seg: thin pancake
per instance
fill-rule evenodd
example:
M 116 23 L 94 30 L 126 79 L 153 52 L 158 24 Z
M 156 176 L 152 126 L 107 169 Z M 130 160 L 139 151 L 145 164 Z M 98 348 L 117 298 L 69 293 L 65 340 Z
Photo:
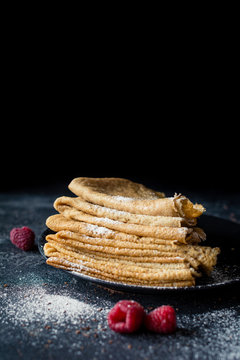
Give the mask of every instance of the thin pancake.
M 63 213 L 64 209 L 71 208 L 75 209 L 87 214 L 101 218 L 107 218 L 113 220 L 131 224 L 146 225 L 156 226 L 171 227 L 194 226 L 196 225 L 196 218 L 191 219 L 178 217 L 164 216 L 156 216 L 137 214 L 133 214 L 125 211 L 121 211 L 107 207 L 102 206 L 90 203 L 80 197 L 71 197 L 63 196 L 56 199 L 54 203 L 54 207 L 58 212 Z
M 157 215 L 164 216 L 170 216 L 188 218 L 195 218 L 200 216 L 205 210 L 201 204 L 194 204 L 184 196 L 180 195 L 175 195 L 174 197 L 164 198 L 162 194 L 156 192 L 141 185 L 126 179 L 114 178 L 92 178 L 80 177 L 72 180 L 68 188 L 76 195 L 91 203 L 111 208 L 118 210 L 125 211 L 135 214 Z

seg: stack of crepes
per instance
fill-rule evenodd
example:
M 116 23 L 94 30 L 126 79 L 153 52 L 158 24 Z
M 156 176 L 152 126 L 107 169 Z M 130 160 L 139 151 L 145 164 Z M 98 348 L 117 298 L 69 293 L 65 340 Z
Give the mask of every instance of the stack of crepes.
M 80 273 L 96 278 L 119 283 L 156 287 L 173 287 L 194 286 L 196 279 L 204 273 L 210 275 L 216 263 L 220 249 L 200 245 L 200 242 L 206 239 L 205 232 L 197 224 L 197 219 L 205 210 L 201 204 L 194 204 L 185 196 L 176 194 L 172 197 L 167 197 L 163 194 L 126 179 L 116 178 L 91 178 L 82 177 L 73 179 L 69 186 L 75 197 L 69 197 L 63 196 L 56 199 L 54 206 L 58 213 L 47 218 L 46 224 L 54 233 L 46 236 L 46 243 L 44 247 L 44 252 L 47 257 L 47 264 L 60 268 Z

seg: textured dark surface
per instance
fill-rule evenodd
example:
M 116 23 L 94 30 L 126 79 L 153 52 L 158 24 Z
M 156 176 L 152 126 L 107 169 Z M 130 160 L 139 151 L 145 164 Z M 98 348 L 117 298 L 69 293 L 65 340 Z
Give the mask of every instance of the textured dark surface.
M 131 293 L 110 290 L 99 285 L 76 278 L 65 272 L 47 266 L 37 247 L 33 251 L 23 252 L 9 242 L 9 233 L 12 227 L 27 225 L 32 228 L 38 238 L 45 228 L 45 219 L 54 212 L 52 205 L 56 197 L 69 194 L 64 186 L 53 189 L 0 194 L 0 359 L 63 359 L 67 358 L 112 359 L 240 359 L 240 306 L 239 283 L 230 286 L 204 291 L 161 293 L 156 295 Z M 113 332 L 107 326 L 106 317 L 109 310 L 117 301 L 124 298 L 139 301 L 148 310 L 163 304 L 169 304 L 175 307 L 177 313 L 178 329 L 175 334 L 166 336 L 151 334 L 143 330 L 133 335 L 120 335 Z M 211 215 L 228 221 L 219 222 L 219 238 L 230 242 L 239 237 L 240 210 L 239 206 L 240 194 L 218 194 L 203 192 L 184 192 L 191 200 L 201 202 L 206 208 L 210 219 Z M 233 261 L 239 265 L 237 249 L 231 248 Z M 166 195 L 172 195 L 172 190 L 160 189 L 166 191 Z M 227 237 L 229 230 L 231 235 Z

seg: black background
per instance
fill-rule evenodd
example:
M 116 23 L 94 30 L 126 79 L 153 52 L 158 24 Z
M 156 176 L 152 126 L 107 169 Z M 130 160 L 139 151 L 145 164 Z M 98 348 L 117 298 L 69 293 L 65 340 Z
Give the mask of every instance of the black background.
M 140 47 L 133 49 L 127 45 L 121 44 L 121 52 L 114 43 L 110 49 L 96 41 L 92 52 L 85 52 L 87 46 L 74 48 L 64 42 L 64 52 L 59 47 L 59 43 L 40 45 L 44 51 L 40 52 L 35 43 L 31 43 L 30 51 L 16 38 L 15 44 L 16 48 L 15 57 L 6 55 L 3 76 L 1 163 L 1 191 L 24 190 L 32 190 L 40 186 L 46 188 L 70 182 L 72 178 L 80 176 L 101 177 L 125 177 L 159 189 L 168 187 L 178 192 L 187 189 L 225 192 L 239 192 L 239 100 L 236 86 L 238 78 L 235 51 L 225 40 L 223 52 L 222 42 L 196 43 L 191 43 L 191 48 L 177 52 L 179 46 L 168 52 L 149 45 L 148 52 L 141 52 Z
M 101 177 L 125 177 L 159 189 L 169 187 L 178 192 L 186 189 L 228 192 L 238 191 L 239 177 L 238 143 L 236 137 L 238 130 L 237 125 L 228 124 L 226 120 L 217 121 L 194 119 L 187 120 L 182 116 L 176 115 L 168 119 L 159 113 L 154 115 L 147 111 L 142 114 L 138 111 L 135 117 L 129 116 L 124 119 L 127 109 L 118 115 L 113 112 L 107 117 L 101 109 L 90 118 L 79 111 L 75 118 L 67 111 L 62 114 L 57 121 L 48 120 L 44 121 L 34 119 L 34 115 L 23 125 L 22 120 L 12 136 L 11 131 L 5 136 L 10 140 L 5 142 L 2 152 L 2 171 L 1 182 L 2 190 L 31 189 L 52 186 L 56 184 L 67 184 L 72 178 L 80 176 Z

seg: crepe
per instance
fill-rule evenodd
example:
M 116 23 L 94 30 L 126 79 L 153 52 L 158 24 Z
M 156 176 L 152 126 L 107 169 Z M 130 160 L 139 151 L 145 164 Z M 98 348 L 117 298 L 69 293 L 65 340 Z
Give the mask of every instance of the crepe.
M 126 241 L 107 239 L 95 238 L 90 236 L 82 235 L 69 231 L 60 231 L 55 234 L 51 234 L 46 237 L 47 241 L 61 244 L 63 246 L 84 252 L 87 252 L 104 256 L 117 258 L 118 260 L 127 259 L 133 261 L 140 261 L 140 259 L 154 263 L 155 261 L 150 259 L 156 258 L 171 257 L 181 257 L 190 263 L 192 267 L 199 271 L 203 270 L 204 272 L 209 273 L 212 271 L 213 266 L 215 266 L 219 252 L 219 248 L 215 248 L 192 245 L 175 245 L 139 243 L 134 243 Z
M 184 196 L 180 194 L 173 197 L 163 198 L 164 194 L 156 192 L 141 185 L 126 179 L 116 178 L 92 178 L 80 177 L 72 180 L 68 188 L 76 195 L 91 203 L 110 208 L 122 211 L 126 211 L 135 214 L 139 214 L 169 216 L 187 218 L 198 218 L 206 209 L 200 204 L 194 204 Z
M 117 278 L 111 275 L 112 274 L 104 275 L 101 273 L 95 271 L 91 271 L 91 270 L 74 261 L 73 263 L 71 257 L 66 257 L 62 258 L 58 256 L 60 255 L 57 251 L 54 256 L 48 257 L 47 264 L 52 266 L 58 268 L 78 273 L 92 277 L 94 277 L 101 280 L 114 282 L 119 284 L 120 283 L 131 285 L 151 286 L 158 287 L 156 286 L 167 287 L 187 287 L 196 285 L 194 279 L 191 280 L 181 281 L 176 280 L 172 282 L 162 282 L 162 283 L 154 281 L 146 281 L 132 280 L 119 276 Z
M 101 218 L 107 218 L 112 220 L 119 221 L 126 223 L 142 225 L 160 226 L 169 227 L 195 226 L 197 222 L 196 218 L 188 218 L 165 216 L 155 216 L 139 214 L 133 214 L 126 211 L 122 211 L 90 203 L 80 197 L 71 197 L 63 196 L 56 199 L 54 203 L 54 208 L 61 213 L 66 210 L 74 209 L 79 210 L 84 213 Z
M 76 264 L 80 270 L 94 273 L 98 276 L 101 275 L 105 277 L 110 277 L 112 280 L 119 281 L 119 278 L 123 279 L 126 281 L 136 282 L 144 284 L 155 283 L 155 285 L 163 283 L 169 283 L 180 281 L 187 281 L 194 282 L 194 278 L 192 274 L 191 268 L 162 268 L 158 269 L 149 267 L 150 268 L 143 267 L 137 263 L 122 264 L 122 262 L 103 259 L 96 259 L 88 255 L 83 255 L 81 252 L 73 251 L 56 243 L 52 242 L 45 245 L 44 250 L 47 256 L 49 256 L 47 263 L 52 262 L 51 257 L 57 257 L 69 261 L 73 264 Z M 171 262 L 175 262 L 173 258 Z
M 79 221 L 88 223 L 102 227 L 106 227 L 110 229 L 122 232 L 129 234 L 140 236 L 150 237 L 154 237 L 166 240 L 175 240 L 183 243 L 187 243 L 194 239 L 195 243 L 205 239 L 205 234 L 202 229 L 196 231 L 196 228 L 180 227 L 167 227 L 159 226 L 141 225 L 125 223 L 107 218 L 101 218 L 87 214 L 81 211 L 71 207 L 67 206 L 56 207 L 62 214 L 64 217 Z
M 73 197 L 62 196 L 57 198 L 54 203 L 54 207 L 59 214 L 52 215 L 46 220 L 46 224 L 54 233 L 47 235 L 43 253 L 48 257 L 47 264 L 58 268 L 76 272 L 103 280 L 133 285 L 170 287 L 194 286 L 196 279 L 204 273 L 210 275 L 217 262 L 217 257 L 220 252 L 220 248 L 204 246 L 199 243 L 207 238 L 204 230 L 197 226 L 197 219 L 205 210 L 201 204 L 194 204 L 187 198 L 181 194 L 170 197 L 165 197 L 164 193 L 157 192 L 142 185 L 126 179 L 114 178 L 82 178 L 75 178 L 69 185 L 69 189 L 77 196 Z
M 113 224 L 108 221 L 101 220 L 95 219 L 95 224 L 85 221 L 81 221 L 72 219 L 66 214 L 56 214 L 51 216 L 47 219 L 46 224 L 50 229 L 54 231 L 67 230 L 79 233 L 97 237 L 110 238 L 135 242 L 139 241 L 148 242 L 152 242 L 160 244 L 171 244 L 178 241 L 184 243 L 198 243 L 201 239 L 205 240 L 205 233 L 199 228 L 194 228 L 194 230 L 191 228 L 158 228 L 154 234 L 154 236 L 150 236 L 136 235 L 135 226 L 132 230 L 132 233 L 129 233 L 112 229 L 115 228 L 122 228 L 122 224 Z M 146 234 L 153 233 L 153 232 L 150 228 L 148 233 L 148 228 L 145 232 Z M 156 237 L 160 232 L 163 237 Z M 83 216 L 86 220 L 87 217 L 84 213 Z M 103 224 L 104 222 L 105 226 L 99 224 Z M 96 225 L 97 221 L 99 225 Z

